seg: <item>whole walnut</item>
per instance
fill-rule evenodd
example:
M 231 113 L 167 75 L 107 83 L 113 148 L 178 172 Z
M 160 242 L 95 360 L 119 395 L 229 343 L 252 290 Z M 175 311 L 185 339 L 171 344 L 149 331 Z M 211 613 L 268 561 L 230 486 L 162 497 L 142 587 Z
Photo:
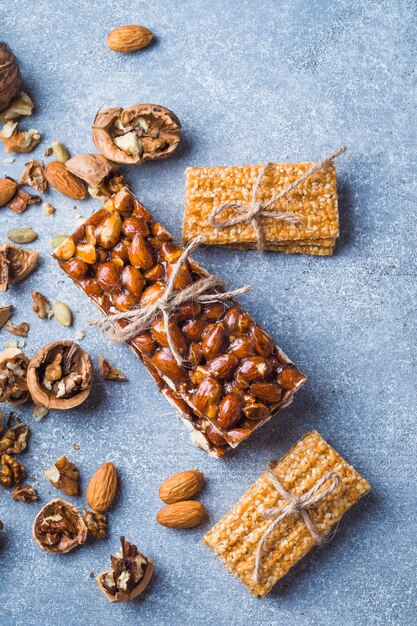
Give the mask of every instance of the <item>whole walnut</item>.
M 0 42 L 0 111 L 4 110 L 20 89 L 22 83 L 22 79 L 16 58 L 4 42 Z

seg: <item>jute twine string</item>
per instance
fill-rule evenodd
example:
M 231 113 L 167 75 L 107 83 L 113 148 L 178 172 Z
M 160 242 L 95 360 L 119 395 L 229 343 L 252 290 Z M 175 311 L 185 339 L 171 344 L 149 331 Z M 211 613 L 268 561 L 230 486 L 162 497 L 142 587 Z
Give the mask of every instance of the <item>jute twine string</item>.
M 328 496 L 337 488 L 341 480 L 341 476 L 336 472 L 330 472 L 317 481 L 310 490 L 300 496 L 296 496 L 286 491 L 273 472 L 268 469 L 267 477 L 276 490 L 289 503 L 273 508 L 267 509 L 262 513 L 265 518 L 273 520 L 263 535 L 258 545 L 255 562 L 254 579 L 255 583 L 260 584 L 260 573 L 263 549 L 266 542 L 278 524 L 288 516 L 295 514 L 300 514 L 315 543 L 318 544 L 322 542 L 324 537 L 319 532 L 310 517 L 308 509 Z M 331 481 L 328 487 L 319 493 L 320 489 L 329 481 Z
M 173 289 L 182 265 L 193 251 L 204 241 L 202 236 L 195 238 L 183 251 L 174 268 L 163 293 L 156 302 L 148 305 L 113 314 L 107 315 L 97 320 L 90 321 L 88 325 L 110 324 L 109 332 L 112 339 L 117 342 L 125 342 L 151 327 L 152 323 L 158 316 L 162 315 L 165 330 L 169 347 L 178 365 L 183 365 L 183 360 L 175 345 L 169 324 L 170 314 L 183 304 L 191 301 L 203 304 L 226 301 L 250 291 L 249 285 L 230 291 L 225 291 L 225 285 L 221 279 L 213 275 L 201 279 L 178 292 Z M 129 320 L 128 325 L 123 328 L 118 327 L 113 324 L 120 320 Z M 221 290 L 219 292 L 211 293 L 215 289 Z
M 287 195 L 294 189 L 298 187 L 308 178 L 325 167 L 330 162 L 346 151 L 347 147 L 343 146 L 321 161 L 315 164 L 304 173 L 301 177 L 294 181 L 287 187 L 278 194 L 265 202 L 257 202 L 257 196 L 260 184 L 267 170 L 272 164 L 268 163 L 262 168 L 258 176 L 253 189 L 251 201 L 247 204 L 242 205 L 235 202 L 225 203 L 213 208 L 209 216 L 209 223 L 215 228 L 220 229 L 238 224 L 244 222 L 249 221 L 254 229 L 257 240 L 257 247 L 260 252 L 265 251 L 266 247 L 266 242 L 262 227 L 262 218 L 268 218 L 294 224 L 304 223 L 302 219 L 295 215 L 280 211 L 273 212 L 267 209 Z M 228 208 L 237 211 L 238 215 L 229 219 L 219 220 L 216 219 L 219 214 Z

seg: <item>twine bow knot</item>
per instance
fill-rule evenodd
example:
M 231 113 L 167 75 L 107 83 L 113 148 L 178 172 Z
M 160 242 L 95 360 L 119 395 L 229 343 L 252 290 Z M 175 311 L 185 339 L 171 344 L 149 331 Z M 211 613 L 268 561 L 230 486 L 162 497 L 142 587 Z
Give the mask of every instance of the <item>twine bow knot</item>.
M 262 227 L 262 217 L 294 224 L 304 224 L 304 221 L 296 215 L 280 211 L 266 210 L 287 195 L 294 189 L 299 186 L 308 178 L 323 168 L 330 162 L 347 150 L 346 146 L 342 146 L 331 155 L 309 168 L 303 175 L 294 181 L 278 194 L 265 202 L 258 202 L 257 197 L 260 184 L 267 170 L 272 164 L 268 163 L 262 168 L 256 180 L 252 193 L 252 197 L 248 204 L 239 204 L 235 202 L 225 203 L 213 208 L 209 216 L 209 223 L 215 228 L 219 229 L 235 225 L 240 223 L 249 221 L 254 229 L 257 240 L 257 247 L 259 251 L 264 251 L 266 247 L 266 242 Z M 222 220 L 217 219 L 219 214 L 226 210 L 232 210 L 237 212 L 237 216 Z
M 175 291 L 174 286 L 182 265 L 194 249 L 204 241 L 201 236 L 195 238 L 183 251 L 175 266 L 163 292 L 156 302 L 148 305 L 131 309 L 127 311 L 107 315 L 97 320 L 90 321 L 89 325 L 109 323 L 111 327 L 115 321 L 129 320 L 128 324 L 123 328 L 113 326 L 109 330 L 111 338 L 115 341 L 120 342 L 128 341 L 145 330 L 149 330 L 153 321 L 162 314 L 168 345 L 178 365 L 182 365 L 183 361 L 173 339 L 169 323 L 170 319 L 170 314 L 183 304 L 192 301 L 203 304 L 226 301 L 251 290 L 249 285 L 230 291 L 225 291 L 225 285 L 221 279 L 213 275 L 205 277 L 179 291 Z
M 323 535 L 318 531 L 309 514 L 308 509 L 328 496 L 337 488 L 341 480 L 341 476 L 336 472 L 332 471 L 325 475 L 314 484 L 312 488 L 302 495 L 297 496 L 286 491 L 278 479 L 272 471 L 268 470 L 267 475 L 269 480 L 281 497 L 286 499 L 287 503 L 280 506 L 267 509 L 263 512 L 263 516 L 267 519 L 272 519 L 272 522 L 263 535 L 259 542 L 256 554 L 255 562 L 254 579 L 255 583 L 260 584 L 260 572 L 263 548 L 267 540 L 277 526 L 282 520 L 291 515 L 297 514 L 301 516 L 315 543 L 318 544 L 323 541 Z M 324 490 L 320 491 L 328 481 L 330 483 Z

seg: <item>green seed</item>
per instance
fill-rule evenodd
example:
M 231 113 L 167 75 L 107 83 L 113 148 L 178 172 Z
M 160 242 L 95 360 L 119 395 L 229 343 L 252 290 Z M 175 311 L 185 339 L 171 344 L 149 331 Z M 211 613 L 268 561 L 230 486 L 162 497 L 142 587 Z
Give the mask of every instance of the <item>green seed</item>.
M 7 237 L 13 242 L 19 244 L 24 244 L 29 243 L 37 239 L 37 233 L 31 228 L 20 227 L 11 230 L 7 233 Z

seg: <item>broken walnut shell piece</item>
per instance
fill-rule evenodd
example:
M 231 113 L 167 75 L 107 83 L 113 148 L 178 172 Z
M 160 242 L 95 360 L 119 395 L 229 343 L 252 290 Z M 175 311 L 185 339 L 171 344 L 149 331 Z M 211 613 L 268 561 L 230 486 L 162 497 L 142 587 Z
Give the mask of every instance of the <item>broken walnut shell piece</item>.
M 85 543 L 87 536 L 87 528 L 81 515 L 76 507 L 62 499 L 54 499 L 44 506 L 35 518 L 32 531 L 33 538 L 39 547 L 44 551 L 52 553 L 67 553 L 79 545 Z
M 36 251 L 26 250 L 16 245 L 9 243 L 0 244 L 0 291 L 6 291 L 9 285 L 21 281 L 29 275 L 35 268 L 40 254 Z
M 115 554 L 111 556 L 112 567 L 108 570 L 101 573 L 96 577 L 96 584 L 110 602 L 114 603 L 131 601 L 143 593 L 150 581 L 153 573 L 153 562 L 143 554 L 138 551 L 136 546 L 126 541 L 124 537 L 120 537 L 122 549 Z
M 17 348 L 9 348 L 0 353 L 0 402 L 7 402 L 16 406 L 23 404 L 28 401 L 30 397 L 30 393 L 28 389 L 27 378 L 27 371 L 29 360 L 23 352 Z
M 49 409 L 67 410 L 76 407 L 85 401 L 90 394 L 92 383 L 92 364 L 89 355 L 77 344 L 69 340 L 63 340 L 46 344 L 29 363 L 27 381 L 29 390 L 35 403 Z
M 181 123 L 172 111 L 159 105 L 147 104 L 140 104 L 129 107 L 123 108 L 113 108 L 102 111 L 97 114 L 92 126 L 93 140 L 98 150 L 108 159 L 117 163 L 132 164 L 137 164 L 147 160 L 165 159 L 173 153 L 180 140 Z
M 19 187 L 16 192 L 12 199 L 8 202 L 7 207 L 8 208 L 15 213 L 19 214 L 24 212 L 30 205 L 40 203 L 41 199 L 39 196 L 31 194 Z
M 47 185 L 47 181 L 45 177 L 43 162 L 33 159 L 25 164 L 25 167 L 20 177 L 19 182 L 20 185 L 26 185 L 35 188 L 37 192 L 43 193 L 46 191 Z
M 12 306 L 10 305 L 3 305 L 5 306 L 0 306 L 0 329 L 7 323 L 11 316 L 12 312 Z
M 5 42 L 0 42 L 0 111 L 6 108 L 17 93 L 21 87 L 22 79 L 16 58 L 9 48 L 7 46 Z
M 116 164 L 109 161 L 106 157 L 101 154 L 94 154 L 84 153 L 71 158 L 66 163 L 67 169 L 73 174 L 87 183 L 91 187 L 99 187 L 103 180 L 117 168 Z
M 98 359 L 99 370 L 102 377 L 107 380 L 116 381 L 125 381 L 128 379 L 118 369 L 113 366 L 101 355 L 99 354 Z

